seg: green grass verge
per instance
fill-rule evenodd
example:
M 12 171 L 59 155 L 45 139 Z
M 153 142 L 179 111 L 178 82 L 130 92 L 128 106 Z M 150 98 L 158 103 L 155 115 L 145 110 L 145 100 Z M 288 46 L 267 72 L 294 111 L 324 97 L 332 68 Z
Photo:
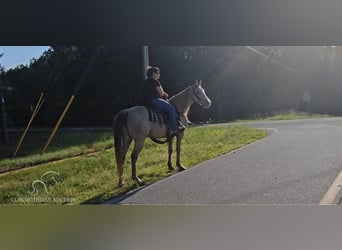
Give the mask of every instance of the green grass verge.
M 0 173 L 12 169 L 23 168 L 48 162 L 86 154 L 96 151 L 104 150 L 113 146 L 112 135 L 111 130 L 94 129 L 92 130 L 82 130 L 78 131 L 62 130 L 58 131 L 44 154 L 40 155 L 40 153 L 50 135 L 50 131 L 30 131 L 25 138 L 14 159 L 12 158 L 16 148 L 16 143 L 18 142 L 22 132 L 13 132 L 9 133 L 10 145 L 1 149 L 0 152 Z
M 321 114 L 311 114 L 304 112 L 300 112 L 293 110 L 284 110 L 286 111 L 282 111 L 271 113 L 263 114 L 259 114 L 253 115 L 255 116 L 250 119 L 245 119 L 235 121 L 237 122 L 241 122 L 256 121 L 254 120 L 261 121 L 265 121 L 286 120 L 304 119 L 317 118 L 325 118 L 332 117 L 331 115 Z
M 133 189 L 137 188 L 137 184 L 131 180 L 130 154 L 132 149 L 131 145 L 124 168 L 125 174 L 125 185 L 122 189 L 117 187 L 118 181 L 116 174 L 115 161 L 113 148 L 105 149 L 109 144 L 112 148 L 113 142 L 109 132 L 100 133 L 94 136 L 93 132 L 89 132 L 88 143 L 80 143 L 81 147 L 73 144 L 85 138 L 76 139 L 72 136 L 80 136 L 79 133 L 74 132 L 67 135 L 69 141 L 67 149 L 58 149 L 66 152 L 81 150 L 85 144 L 87 150 L 94 149 L 95 144 L 101 149 L 97 153 L 80 155 L 76 158 L 65 158 L 59 161 L 52 161 L 43 163 L 38 166 L 10 172 L 0 175 L 0 203 L 5 204 L 79 204 L 100 203 L 110 198 Z M 242 126 L 232 126 L 228 127 L 193 127 L 187 129 L 183 140 L 181 156 L 182 164 L 188 168 L 201 162 L 221 155 L 265 137 L 267 132 Z M 158 145 L 147 139 L 137 162 L 137 173 L 145 183 L 149 184 L 172 174 L 167 169 L 167 145 Z M 42 184 L 37 182 L 47 171 L 53 171 L 59 174 L 54 179 L 45 177 L 47 190 L 45 191 Z M 29 193 L 35 190 L 32 185 L 35 181 L 38 194 L 34 196 Z M 41 157 L 33 154 L 28 162 L 40 162 L 34 157 Z M 16 159 L 12 162 L 27 161 L 23 159 Z M 51 149 L 47 154 L 54 154 Z M 175 163 L 175 152 L 173 159 Z M 93 141 L 90 146 L 89 141 Z

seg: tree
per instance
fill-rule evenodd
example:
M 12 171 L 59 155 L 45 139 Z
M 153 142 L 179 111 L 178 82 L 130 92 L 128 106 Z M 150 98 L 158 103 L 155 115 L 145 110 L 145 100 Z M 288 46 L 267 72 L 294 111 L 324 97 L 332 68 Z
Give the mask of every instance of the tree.
M 4 71 L 2 66 L 0 64 L 0 116 L 1 124 L 2 136 L 2 140 L 1 140 L 3 144 L 8 144 L 9 141 L 8 140 L 7 121 L 7 116 L 5 108 L 5 101 L 3 93 L 3 87 Z M 2 53 L 1 55 L 0 53 L 0 58 L 2 57 L 4 53 Z
M 258 53 L 243 46 L 149 46 L 150 64 L 161 67 L 161 81 L 167 92 L 172 96 L 197 80 L 202 78 L 207 95 L 212 99 L 212 107 L 206 111 L 194 105 L 189 116 L 194 123 L 210 119 L 214 121 L 227 121 L 244 118 L 261 117 L 278 111 L 292 109 L 307 112 L 307 107 L 302 97 L 304 92 L 308 91 L 312 98 L 312 112 L 337 115 L 341 114 L 342 98 L 340 98 L 342 73 L 342 47 L 306 46 L 263 46 L 253 47 Z M 53 126 L 64 108 L 68 99 L 78 83 L 94 52 L 95 47 L 68 46 L 53 46 L 39 58 L 31 61 L 29 65 L 5 71 L 4 93 L 6 97 L 6 105 L 10 126 L 25 126 L 41 91 L 46 88 L 45 101 L 33 126 Z M 142 59 L 141 46 L 113 47 L 105 46 L 86 79 L 61 126 L 110 126 L 113 117 L 119 110 L 135 105 L 139 88 L 142 81 L 141 76 Z

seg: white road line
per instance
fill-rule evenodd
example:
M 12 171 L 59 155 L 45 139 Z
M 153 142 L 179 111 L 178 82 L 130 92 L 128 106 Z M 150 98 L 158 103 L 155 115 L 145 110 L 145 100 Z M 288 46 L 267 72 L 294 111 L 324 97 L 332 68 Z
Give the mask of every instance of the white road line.
M 336 197 L 341 189 L 342 183 L 342 170 L 336 178 L 332 185 L 326 193 L 321 200 L 319 204 L 322 205 L 332 205 L 336 204 L 334 202 L 336 198 Z

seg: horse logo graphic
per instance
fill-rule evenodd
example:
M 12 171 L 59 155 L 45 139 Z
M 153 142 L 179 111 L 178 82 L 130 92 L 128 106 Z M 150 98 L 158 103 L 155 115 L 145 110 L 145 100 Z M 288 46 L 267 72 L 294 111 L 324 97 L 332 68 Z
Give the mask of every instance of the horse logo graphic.
M 46 172 L 42 175 L 41 175 L 40 179 L 38 179 L 32 182 L 32 186 L 33 190 L 32 192 L 29 191 L 28 193 L 35 196 L 36 195 L 39 193 L 39 189 L 37 187 L 40 183 L 44 188 L 46 193 L 49 194 L 52 192 L 48 190 L 46 182 L 48 181 L 52 181 L 57 184 L 59 184 L 59 183 L 55 178 L 56 175 L 59 176 L 59 172 L 49 171 L 47 172 Z

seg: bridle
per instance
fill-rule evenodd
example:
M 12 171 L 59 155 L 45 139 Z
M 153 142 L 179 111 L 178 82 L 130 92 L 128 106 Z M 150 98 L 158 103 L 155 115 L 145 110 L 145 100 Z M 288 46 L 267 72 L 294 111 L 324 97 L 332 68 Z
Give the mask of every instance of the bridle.
M 203 106 L 201 105 L 204 105 L 202 103 L 202 99 L 201 98 L 195 90 L 197 89 L 195 88 L 197 88 L 201 85 L 196 85 L 198 84 L 192 86 L 193 95 L 198 99 L 199 103 L 199 105 Z

